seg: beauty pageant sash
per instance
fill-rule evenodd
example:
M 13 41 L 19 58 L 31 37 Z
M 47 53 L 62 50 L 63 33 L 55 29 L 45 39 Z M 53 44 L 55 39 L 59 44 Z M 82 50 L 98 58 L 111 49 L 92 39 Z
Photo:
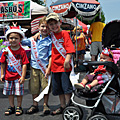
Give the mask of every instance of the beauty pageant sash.
M 16 59 L 8 47 L 7 46 L 6 51 L 8 51 L 8 58 L 10 62 L 15 69 L 18 73 L 21 77 L 22 75 L 22 69 L 21 65 L 17 59 L 16 61 Z
M 36 61 L 40 68 L 40 69 L 45 76 L 46 67 L 45 63 L 44 65 L 43 63 L 38 57 L 37 49 L 36 42 L 35 42 L 33 37 L 29 38 L 31 39 L 31 51 L 33 51 L 34 55 L 34 57 Z M 39 95 L 39 96 L 34 99 L 37 103 L 38 102 L 44 97 L 44 94 L 48 94 L 49 89 L 51 81 L 51 77 L 49 74 L 48 79 L 48 85 Z

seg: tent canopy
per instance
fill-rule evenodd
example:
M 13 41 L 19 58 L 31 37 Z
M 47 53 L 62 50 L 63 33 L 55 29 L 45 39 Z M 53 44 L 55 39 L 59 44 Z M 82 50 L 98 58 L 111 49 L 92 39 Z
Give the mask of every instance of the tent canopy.
M 59 0 L 49 6 L 51 7 L 51 8 L 53 12 L 57 13 L 64 17 L 68 18 L 72 18 L 76 16 L 78 14 L 84 18 L 88 19 L 86 18 L 90 17 L 88 18 L 93 18 L 93 16 L 94 16 L 99 12 L 100 8 L 100 3 L 95 0 Z
M 42 14 L 48 14 L 48 8 L 43 6 L 31 1 L 31 14 L 34 15 L 42 15 L 40 14 L 44 15 Z

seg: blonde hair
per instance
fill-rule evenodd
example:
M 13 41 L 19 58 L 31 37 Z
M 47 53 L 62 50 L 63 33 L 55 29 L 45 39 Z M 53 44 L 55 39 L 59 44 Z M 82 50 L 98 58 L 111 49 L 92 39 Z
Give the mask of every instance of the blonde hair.
M 46 23 L 47 25 L 46 16 L 44 16 L 44 18 L 43 16 L 41 20 L 40 18 L 39 25 L 39 27 L 42 23 Z
M 77 31 L 78 29 L 81 30 L 82 30 L 82 26 L 79 27 L 79 26 L 76 27 L 75 26 L 73 32 L 76 33 L 76 29 L 77 27 Z

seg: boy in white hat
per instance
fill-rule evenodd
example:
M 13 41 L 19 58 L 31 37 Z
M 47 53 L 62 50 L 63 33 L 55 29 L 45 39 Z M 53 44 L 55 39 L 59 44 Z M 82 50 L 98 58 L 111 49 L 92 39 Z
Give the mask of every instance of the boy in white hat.
M 83 90 L 84 88 L 86 92 L 90 91 L 90 89 L 98 84 L 102 84 L 108 81 L 111 77 L 111 71 L 107 69 L 106 69 L 104 65 L 99 65 L 97 69 L 94 70 L 94 72 L 87 75 L 85 77 L 82 81 L 81 83 L 76 83 L 74 86 L 76 87 L 74 88 L 81 89 Z M 104 61 L 109 61 L 113 62 L 113 55 L 111 51 L 109 50 L 111 49 L 104 49 L 100 55 L 100 61 L 106 62 Z M 88 81 L 92 82 L 89 84 L 88 83 L 87 85 Z
M 25 80 L 27 65 L 29 63 L 25 50 L 20 46 L 20 42 L 24 37 L 24 33 L 21 31 L 19 26 L 17 27 L 10 27 L 10 29 L 6 32 L 5 36 L 6 38 L 9 42 L 10 46 L 5 49 L 2 54 L 1 59 L 1 81 L 4 82 L 4 86 L 3 93 L 4 95 L 8 95 L 8 96 L 10 107 L 5 111 L 5 115 L 10 115 L 15 113 L 16 116 L 21 115 L 23 112 L 21 105 L 22 107 L 22 99 L 24 91 L 24 84 L 23 84 Z M 15 110 L 14 99 L 14 95 L 18 96 L 17 97 L 17 106 Z

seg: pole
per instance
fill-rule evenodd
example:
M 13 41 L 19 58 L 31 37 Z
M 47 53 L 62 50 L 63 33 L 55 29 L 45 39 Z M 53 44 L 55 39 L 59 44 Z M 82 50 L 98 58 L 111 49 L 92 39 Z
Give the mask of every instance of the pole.
M 78 67 L 78 61 L 77 48 L 77 16 L 76 18 L 76 64 L 77 66 L 75 67 Z

